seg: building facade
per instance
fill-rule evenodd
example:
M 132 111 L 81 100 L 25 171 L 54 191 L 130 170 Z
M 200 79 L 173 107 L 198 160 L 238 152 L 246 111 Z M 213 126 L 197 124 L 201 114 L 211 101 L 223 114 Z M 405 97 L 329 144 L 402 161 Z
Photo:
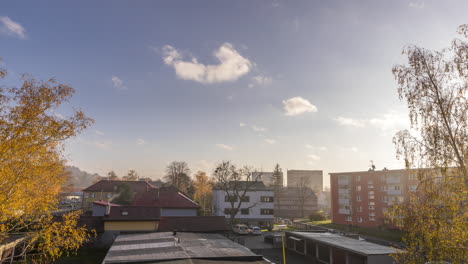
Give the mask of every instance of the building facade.
M 273 184 L 272 180 L 273 176 L 273 172 L 256 172 L 258 173 L 254 173 L 254 179 L 257 179 L 263 182 L 266 186 L 270 186 Z M 284 185 L 283 174 L 283 172 L 280 172 L 280 181 L 282 186 Z
M 296 187 L 304 185 L 311 188 L 316 191 L 321 191 L 323 188 L 323 171 L 321 170 L 288 170 L 287 173 L 287 186 L 290 187 Z
M 286 187 L 276 196 L 277 198 L 274 204 L 275 213 L 275 217 L 281 217 L 279 218 L 289 219 L 301 217 L 307 217 L 314 212 L 318 210 L 318 201 L 316 193 L 312 189 L 308 187 Z
M 225 216 L 226 220 L 230 220 L 230 214 L 232 207 L 230 199 L 234 199 L 234 206 L 236 209 L 239 204 L 239 202 L 241 206 L 234 219 L 239 223 L 243 223 L 254 226 L 273 226 L 274 216 L 274 193 L 272 189 L 266 187 L 261 181 L 257 181 L 248 188 L 245 195 L 243 197 L 241 203 L 239 197 L 236 197 L 234 189 L 226 190 L 215 186 L 212 191 L 212 196 L 213 214 L 217 216 Z M 242 182 L 241 186 L 247 182 Z
M 384 215 L 386 211 L 393 203 L 401 203 L 406 199 L 408 192 L 416 191 L 418 180 L 418 174 L 423 170 L 383 170 L 381 171 L 370 171 L 331 173 L 330 174 L 332 209 L 332 219 L 333 223 L 372 227 L 385 226 L 390 224 Z

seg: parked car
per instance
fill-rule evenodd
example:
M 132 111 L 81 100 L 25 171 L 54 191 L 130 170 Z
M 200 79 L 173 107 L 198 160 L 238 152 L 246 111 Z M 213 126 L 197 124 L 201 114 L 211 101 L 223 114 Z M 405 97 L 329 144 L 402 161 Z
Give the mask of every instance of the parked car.
M 262 233 L 261 229 L 259 227 L 255 226 L 249 229 L 249 233 L 255 235 L 261 235 Z
M 234 226 L 233 231 L 234 232 L 238 234 L 249 234 L 249 229 L 246 225 L 240 224 L 238 224 Z

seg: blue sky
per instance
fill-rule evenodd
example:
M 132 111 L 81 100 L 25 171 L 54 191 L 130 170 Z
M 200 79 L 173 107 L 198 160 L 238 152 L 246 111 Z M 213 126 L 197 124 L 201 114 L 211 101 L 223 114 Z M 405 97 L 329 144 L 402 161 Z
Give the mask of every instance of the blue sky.
M 404 62 L 401 50 L 405 45 L 414 44 L 433 49 L 445 48 L 455 36 L 457 26 L 467 22 L 468 1 L 264 1 L 48 1 L 46 5 L 37 1 L 4 1 L 0 10 L 0 55 L 3 66 L 11 73 L 6 83 L 15 84 L 20 73 L 30 73 L 41 80 L 53 77 L 76 88 L 76 93 L 71 102 L 59 111 L 65 117 L 73 107 L 82 109 L 96 121 L 94 126 L 67 144 L 66 154 L 72 164 L 90 172 L 104 173 L 114 169 L 120 176 L 135 168 L 141 176 L 156 178 L 163 177 L 165 165 L 174 160 L 186 160 L 193 171 L 204 170 L 210 173 L 215 162 L 228 159 L 239 165 L 247 164 L 269 172 L 277 161 L 285 169 L 322 169 L 325 173 L 341 171 L 366 170 L 373 159 L 378 168 L 402 168 L 402 162 L 396 160 L 392 137 L 397 130 L 407 127 L 405 103 L 399 102 L 391 69 L 394 64 Z

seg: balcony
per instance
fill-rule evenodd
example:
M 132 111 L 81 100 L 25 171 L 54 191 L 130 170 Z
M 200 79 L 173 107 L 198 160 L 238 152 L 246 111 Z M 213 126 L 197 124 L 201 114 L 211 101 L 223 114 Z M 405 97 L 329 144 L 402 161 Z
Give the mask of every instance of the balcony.
M 349 189 L 341 189 L 340 187 L 339 192 L 341 194 L 349 194 Z
M 339 179 L 338 182 L 339 185 L 348 185 L 349 183 L 349 179 Z
M 345 214 L 349 215 L 350 214 L 350 210 L 348 209 L 339 209 L 339 214 Z
M 386 183 L 390 184 L 393 183 L 400 183 L 401 181 L 400 177 L 387 177 L 386 179 Z
M 400 190 L 387 190 L 387 194 L 390 195 L 401 195 L 402 193 L 402 191 Z
M 350 202 L 350 200 L 348 199 L 339 199 L 339 204 L 343 204 L 348 205 Z

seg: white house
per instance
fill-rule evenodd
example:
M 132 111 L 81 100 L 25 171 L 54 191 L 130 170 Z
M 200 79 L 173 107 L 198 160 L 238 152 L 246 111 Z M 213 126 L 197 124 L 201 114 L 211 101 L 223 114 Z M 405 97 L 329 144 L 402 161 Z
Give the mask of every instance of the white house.
M 259 181 L 253 183 L 243 181 L 237 183 L 239 190 L 244 190 L 246 185 L 248 185 L 247 191 L 241 202 L 240 197 L 236 197 L 233 190 L 226 190 L 216 186 L 213 188 L 212 195 L 213 213 L 217 216 L 225 216 L 228 221 L 230 218 L 230 212 L 232 209 L 230 199 L 234 199 L 234 209 L 241 203 L 240 208 L 235 217 L 235 220 L 239 223 L 244 223 L 253 226 L 273 227 L 274 215 L 274 194 L 272 189 L 266 187 L 263 182 Z

